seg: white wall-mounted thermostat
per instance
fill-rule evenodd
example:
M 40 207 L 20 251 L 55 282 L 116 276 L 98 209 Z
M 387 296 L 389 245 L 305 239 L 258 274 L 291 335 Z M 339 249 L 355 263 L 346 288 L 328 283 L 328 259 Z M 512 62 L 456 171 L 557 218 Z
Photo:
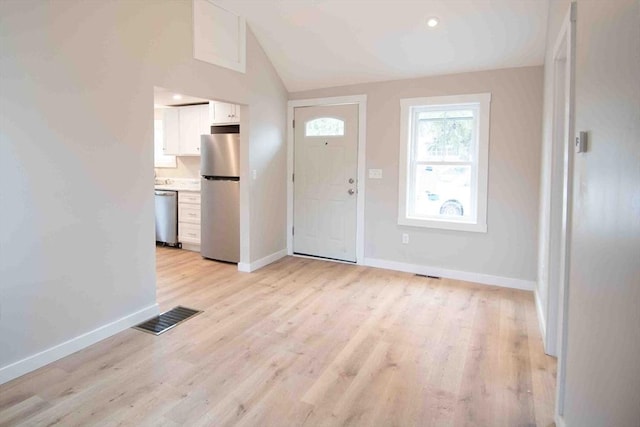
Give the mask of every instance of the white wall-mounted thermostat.
M 576 137 L 575 145 L 575 149 L 576 153 L 583 153 L 587 151 L 588 132 L 584 131 L 580 131 L 582 132 L 579 132 L 579 136 Z

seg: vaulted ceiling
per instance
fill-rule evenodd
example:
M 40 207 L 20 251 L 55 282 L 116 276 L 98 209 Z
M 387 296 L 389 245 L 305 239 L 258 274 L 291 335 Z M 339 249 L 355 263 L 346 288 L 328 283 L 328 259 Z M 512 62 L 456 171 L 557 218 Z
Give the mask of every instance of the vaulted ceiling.
M 248 23 L 282 78 L 289 92 L 358 83 L 480 70 L 543 64 L 548 0 L 217 0 L 218 4 L 246 17 Z M 429 17 L 438 17 L 440 24 L 431 29 L 425 24 Z

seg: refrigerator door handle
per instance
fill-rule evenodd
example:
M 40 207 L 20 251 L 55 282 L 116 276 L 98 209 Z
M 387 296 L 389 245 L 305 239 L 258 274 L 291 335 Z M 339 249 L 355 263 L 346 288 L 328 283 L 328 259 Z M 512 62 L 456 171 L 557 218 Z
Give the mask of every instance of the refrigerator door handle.
M 226 176 L 203 176 L 203 180 L 204 179 L 208 181 L 240 181 L 240 177 Z

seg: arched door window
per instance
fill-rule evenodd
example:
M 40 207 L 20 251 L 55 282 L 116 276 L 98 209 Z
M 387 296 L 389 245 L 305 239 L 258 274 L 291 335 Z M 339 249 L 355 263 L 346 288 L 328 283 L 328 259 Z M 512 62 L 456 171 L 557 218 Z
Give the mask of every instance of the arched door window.
M 344 136 L 344 121 L 330 117 L 322 117 L 306 122 L 305 132 L 305 136 Z

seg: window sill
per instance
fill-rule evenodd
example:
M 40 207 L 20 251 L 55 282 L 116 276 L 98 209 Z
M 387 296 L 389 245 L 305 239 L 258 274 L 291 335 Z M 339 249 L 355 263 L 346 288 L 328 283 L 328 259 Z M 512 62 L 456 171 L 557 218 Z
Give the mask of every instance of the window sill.
M 487 233 L 487 225 L 485 224 L 464 222 L 431 220 L 423 219 L 401 217 L 397 219 L 399 225 L 429 228 L 433 228 L 447 230 Z

